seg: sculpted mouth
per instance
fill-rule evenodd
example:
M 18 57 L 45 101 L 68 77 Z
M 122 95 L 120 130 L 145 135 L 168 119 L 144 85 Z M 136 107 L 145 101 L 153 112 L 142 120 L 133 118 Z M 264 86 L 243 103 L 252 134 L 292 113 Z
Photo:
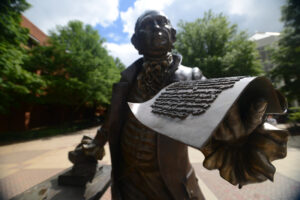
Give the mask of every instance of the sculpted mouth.
M 154 38 L 153 42 L 154 46 L 162 46 L 167 44 L 168 43 L 167 39 L 163 38 Z

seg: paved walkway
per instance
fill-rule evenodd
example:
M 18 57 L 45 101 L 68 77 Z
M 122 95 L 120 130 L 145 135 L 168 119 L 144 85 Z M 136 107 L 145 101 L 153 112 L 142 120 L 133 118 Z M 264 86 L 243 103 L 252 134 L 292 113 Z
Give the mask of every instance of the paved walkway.
M 0 146 L 0 199 L 6 200 L 14 196 L 47 179 L 72 165 L 67 158 L 68 151 L 73 150 L 81 139 L 83 135 L 94 136 L 96 132 L 97 127 L 80 131 L 74 133 L 74 134 L 41 139 L 33 141 L 14 144 L 10 145 Z M 208 171 L 202 167 L 203 155 L 197 150 L 190 148 L 189 151 L 191 161 L 199 178 L 199 183 L 201 188 L 208 200 L 221 199 L 239 200 L 246 199 L 258 199 L 262 200 L 273 199 L 281 199 L 285 200 L 290 199 L 296 199 L 300 191 L 300 136 L 295 136 L 290 138 L 287 158 L 272 162 L 276 165 L 277 172 L 274 179 L 274 183 L 268 181 L 263 183 L 244 186 L 241 190 L 232 186 L 221 178 L 216 170 L 212 171 Z M 110 164 L 108 146 L 105 146 L 107 154 L 101 163 L 106 164 Z M 109 189 L 102 199 L 105 200 L 110 200 Z

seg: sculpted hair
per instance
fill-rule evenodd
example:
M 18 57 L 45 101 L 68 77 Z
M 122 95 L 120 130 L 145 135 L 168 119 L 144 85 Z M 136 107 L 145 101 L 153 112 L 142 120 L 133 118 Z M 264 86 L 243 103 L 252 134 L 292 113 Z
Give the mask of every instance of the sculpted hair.
M 141 21 L 147 16 L 149 15 L 158 14 L 166 16 L 165 15 L 165 14 L 159 11 L 153 10 L 148 10 L 144 12 L 137 20 L 135 24 L 135 33 L 139 30 Z M 170 23 L 169 19 L 168 18 L 168 23 Z

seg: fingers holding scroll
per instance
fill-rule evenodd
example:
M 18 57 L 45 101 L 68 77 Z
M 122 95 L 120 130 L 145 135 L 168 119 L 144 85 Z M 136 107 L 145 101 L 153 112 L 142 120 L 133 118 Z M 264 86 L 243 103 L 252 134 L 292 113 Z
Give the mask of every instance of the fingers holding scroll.
M 236 104 L 232 106 L 232 107 L 219 126 L 215 132 L 213 136 L 216 140 L 222 141 L 233 142 L 237 140 L 245 135 L 245 128 L 240 115 L 239 109 L 237 104 Z
M 262 123 L 263 117 L 267 108 L 267 102 L 265 99 L 261 98 L 259 98 L 251 104 L 244 118 L 243 122 L 245 129 L 246 135 L 248 135 L 250 134 Z
M 259 99 L 251 103 L 246 113 L 241 113 L 238 103 L 235 103 L 231 108 L 213 135 L 214 139 L 221 141 L 226 141 L 232 143 L 236 142 L 252 133 L 256 127 L 257 127 L 262 123 L 262 119 L 267 107 L 267 101 L 263 99 Z

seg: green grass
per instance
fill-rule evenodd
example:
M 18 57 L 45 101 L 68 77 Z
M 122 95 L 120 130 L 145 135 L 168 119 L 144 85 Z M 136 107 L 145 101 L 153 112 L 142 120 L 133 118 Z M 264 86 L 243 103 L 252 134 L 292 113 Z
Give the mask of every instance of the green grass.
M 300 123 L 300 107 L 292 107 L 290 108 L 289 109 L 289 113 L 290 111 L 289 116 L 289 120 L 294 123 Z
M 67 123 L 56 126 L 43 127 L 36 129 L 26 131 L 12 132 L 6 132 L 0 133 L 0 145 L 8 144 L 13 143 L 24 141 L 27 141 L 41 138 L 59 135 L 65 135 L 73 133 L 75 131 L 77 131 L 95 126 L 100 125 L 100 123 L 98 122 L 82 121 L 79 122 Z

